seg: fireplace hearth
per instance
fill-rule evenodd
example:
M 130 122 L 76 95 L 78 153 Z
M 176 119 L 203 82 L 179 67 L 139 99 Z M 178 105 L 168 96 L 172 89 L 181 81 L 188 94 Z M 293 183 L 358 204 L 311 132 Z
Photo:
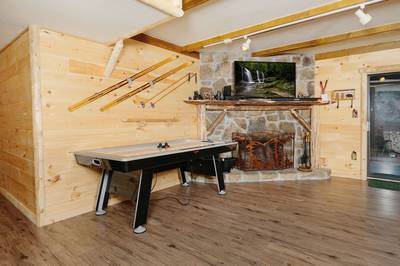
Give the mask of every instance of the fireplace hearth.
M 295 137 L 295 133 L 287 133 L 276 131 L 267 131 L 263 132 L 241 133 L 234 132 L 231 139 L 238 142 L 237 167 L 238 169 L 247 171 L 256 170 L 278 170 L 292 168 L 294 167 L 294 158 L 295 148 L 294 143 Z

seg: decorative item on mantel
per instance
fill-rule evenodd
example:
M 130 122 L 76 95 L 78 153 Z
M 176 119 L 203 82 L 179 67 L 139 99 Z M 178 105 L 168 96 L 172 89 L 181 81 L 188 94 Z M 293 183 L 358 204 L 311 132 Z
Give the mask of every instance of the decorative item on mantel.
M 214 98 L 212 90 L 212 88 L 204 87 L 203 86 L 200 90 L 200 94 L 202 99 L 207 100 L 212 100 Z
M 322 81 L 320 81 L 321 97 L 322 102 L 329 102 L 329 97 L 327 93 L 326 92 L 326 88 L 328 83 L 328 79 L 327 81 L 326 79 L 324 85 Z

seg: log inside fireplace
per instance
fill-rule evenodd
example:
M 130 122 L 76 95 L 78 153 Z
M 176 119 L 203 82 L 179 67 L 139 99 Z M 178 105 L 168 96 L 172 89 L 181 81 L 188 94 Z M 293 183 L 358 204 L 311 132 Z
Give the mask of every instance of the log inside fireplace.
M 295 135 L 294 133 L 287 133 L 276 131 L 267 131 L 263 132 L 243 133 L 232 133 L 232 139 L 238 143 L 238 152 L 237 156 L 238 158 L 236 167 L 239 169 L 248 171 L 253 170 L 276 170 L 292 168 L 294 167 L 294 157 L 295 149 L 294 145 Z

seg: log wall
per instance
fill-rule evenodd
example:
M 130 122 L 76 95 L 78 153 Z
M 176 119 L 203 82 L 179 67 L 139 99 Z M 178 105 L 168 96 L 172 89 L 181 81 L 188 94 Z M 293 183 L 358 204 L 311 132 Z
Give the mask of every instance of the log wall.
M 31 83 L 30 66 L 29 33 L 26 31 L 10 44 L 0 51 L 0 192 L 6 197 L 30 219 L 35 222 L 36 211 L 35 196 L 35 186 L 33 141 L 32 124 L 32 102 Z
M 116 67 L 110 79 L 106 80 L 103 77 L 104 68 L 110 56 L 112 47 L 44 29 L 40 31 L 40 51 L 41 85 L 43 132 L 44 201 L 41 224 L 48 224 L 93 210 L 99 182 L 99 172 L 76 164 L 73 154 L 74 151 L 94 148 L 167 140 L 178 138 L 198 137 L 196 108 L 182 101 L 192 95 L 197 86 L 194 82 L 181 87 L 160 102 L 153 108 L 147 106 L 143 109 L 137 104 L 138 100 L 148 97 L 190 71 L 198 72 L 197 62 L 193 66 L 174 75 L 159 84 L 140 94 L 135 103 L 129 100 L 105 112 L 100 112 L 99 108 L 106 103 L 184 62 L 192 61 L 192 58 L 181 55 L 179 59 L 137 80 L 130 89 L 126 86 L 93 103 L 73 112 L 67 110 L 68 106 L 137 72 L 174 54 L 175 53 L 132 40 L 125 40 L 125 45 Z M 159 175 L 156 190 L 179 183 L 176 170 Z M 151 119 L 165 119 L 169 122 L 151 122 Z M 122 122 L 127 119 L 133 121 L 143 119 L 147 122 Z
M 332 175 L 336 176 L 360 179 L 364 179 L 365 165 L 362 161 L 365 157 L 366 151 L 366 145 L 363 141 L 363 136 L 365 140 L 365 131 L 363 134 L 363 120 L 362 118 L 366 111 L 365 105 L 366 99 L 366 90 L 363 86 L 363 81 L 364 73 L 370 69 L 382 69 L 382 73 L 389 66 L 395 65 L 399 64 L 400 53 L 400 49 L 391 49 L 324 60 L 316 61 L 316 78 L 315 82 L 317 92 L 319 87 L 319 81 L 329 80 L 327 88 L 328 93 L 334 90 L 355 89 L 355 98 L 352 109 L 350 101 L 340 102 L 338 109 L 336 103 L 329 106 L 318 108 L 319 116 L 318 150 L 319 166 L 326 167 L 332 169 Z M 357 118 L 352 118 L 352 111 L 354 108 L 359 113 Z M 352 160 L 351 155 L 354 150 L 357 154 L 357 160 Z

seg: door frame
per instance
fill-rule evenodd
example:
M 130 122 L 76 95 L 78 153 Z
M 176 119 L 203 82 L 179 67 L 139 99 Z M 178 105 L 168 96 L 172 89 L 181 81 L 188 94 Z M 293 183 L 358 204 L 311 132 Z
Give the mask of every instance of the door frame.
M 368 159 L 368 99 L 369 95 L 368 86 L 368 76 L 375 74 L 381 74 L 395 72 L 400 72 L 400 64 L 395 64 L 397 65 L 392 65 L 376 67 L 372 68 L 368 67 L 360 69 L 361 79 L 361 108 L 360 112 L 361 118 L 361 179 L 365 181 L 368 177 L 367 165 Z

